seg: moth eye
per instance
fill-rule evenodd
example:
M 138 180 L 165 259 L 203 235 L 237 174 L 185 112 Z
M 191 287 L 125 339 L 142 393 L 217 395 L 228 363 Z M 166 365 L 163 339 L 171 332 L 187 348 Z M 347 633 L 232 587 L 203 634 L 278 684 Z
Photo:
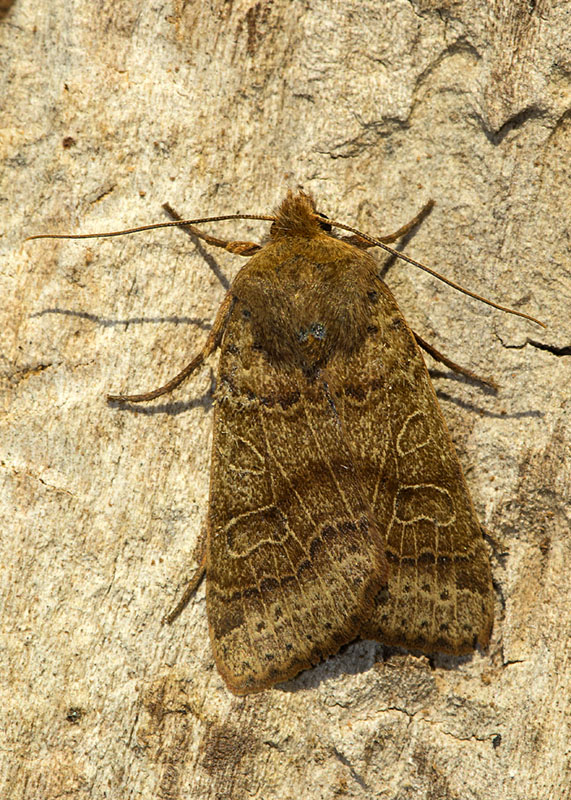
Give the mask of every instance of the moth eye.
M 242 311 L 242 315 L 244 319 L 250 319 L 251 317 L 251 312 L 247 309 L 243 309 Z
M 325 220 L 327 219 L 326 215 L 322 214 L 318 212 L 320 217 L 324 218 L 326 219 L 323 219 L 319 218 L 318 221 L 321 228 L 323 230 L 327 232 L 331 232 L 332 228 L 331 224 L 330 224 Z

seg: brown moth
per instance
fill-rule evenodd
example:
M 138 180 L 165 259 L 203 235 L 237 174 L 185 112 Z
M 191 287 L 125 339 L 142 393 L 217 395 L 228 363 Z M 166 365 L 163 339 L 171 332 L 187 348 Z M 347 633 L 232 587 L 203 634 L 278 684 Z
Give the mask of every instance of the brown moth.
M 252 256 L 235 278 L 221 306 L 205 347 L 181 373 L 160 389 L 139 396 L 109 396 L 114 401 L 147 401 L 174 389 L 214 351 L 220 347 L 206 538 L 200 565 L 170 620 L 177 616 L 204 575 L 210 636 L 217 666 L 229 689 L 237 695 L 260 691 L 293 677 L 359 636 L 422 651 L 461 654 L 488 643 L 493 620 L 493 596 L 489 558 L 466 483 L 418 345 L 449 365 L 466 373 L 431 348 L 410 330 L 367 248 L 394 240 L 413 228 L 428 208 L 392 236 L 374 239 L 319 215 L 309 195 L 289 193 L 277 212 L 272 219 L 269 241 L 264 245 L 215 239 L 186 224 L 194 235 L 234 253 Z M 356 233 L 344 239 L 332 235 L 331 224 Z

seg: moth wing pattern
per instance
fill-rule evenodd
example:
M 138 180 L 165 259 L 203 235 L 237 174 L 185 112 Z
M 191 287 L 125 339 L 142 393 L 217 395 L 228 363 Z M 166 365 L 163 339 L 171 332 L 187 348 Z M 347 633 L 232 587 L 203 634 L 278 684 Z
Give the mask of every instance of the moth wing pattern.
M 493 595 L 489 559 L 481 529 L 460 466 L 421 353 L 387 285 L 377 279 L 377 309 L 371 324 L 372 333 L 352 358 L 336 367 L 339 384 L 334 398 L 345 427 L 348 431 L 373 513 L 384 536 L 389 570 L 388 591 L 378 595 L 373 615 L 361 632 L 361 637 L 429 652 L 465 653 L 488 643 L 493 619 Z
M 207 580 L 207 606 L 211 640 L 217 666 L 230 689 L 237 694 L 258 691 L 291 677 L 339 650 L 340 646 L 357 637 L 367 617 L 374 597 L 387 582 L 383 538 L 375 523 L 348 445 L 322 379 L 309 380 L 298 370 L 272 366 L 254 341 L 244 302 L 237 300 L 230 316 L 221 347 L 215 411 L 206 568 Z

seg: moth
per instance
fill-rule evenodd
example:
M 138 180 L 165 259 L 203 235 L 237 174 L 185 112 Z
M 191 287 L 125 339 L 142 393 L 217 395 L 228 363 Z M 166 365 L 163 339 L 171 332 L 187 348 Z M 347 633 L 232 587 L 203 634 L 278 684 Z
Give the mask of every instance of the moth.
M 493 596 L 490 563 L 481 528 L 419 347 L 464 373 L 410 330 L 368 249 L 376 244 L 422 267 L 386 245 L 411 230 L 428 208 L 393 235 L 375 239 L 319 214 L 310 195 L 289 193 L 274 216 L 236 215 L 209 219 L 248 218 L 272 220 L 269 239 L 263 244 L 215 239 L 190 225 L 208 220 L 175 221 L 206 242 L 250 258 L 231 284 L 203 349 L 172 381 L 157 390 L 139 395 L 110 395 L 109 400 L 125 402 L 149 401 L 174 389 L 219 348 L 209 500 L 205 540 L 198 567 L 171 619 L 177 616 L 204 575 L 210 637 L 217 667 L 229 689 L 237 695 L 260 691 L 297 675 L 358 637 L 431 653 L 463 654 L 488 643 L 493 621 Z M 344 238 L 333 234 L 332 225 L 354 234 Z

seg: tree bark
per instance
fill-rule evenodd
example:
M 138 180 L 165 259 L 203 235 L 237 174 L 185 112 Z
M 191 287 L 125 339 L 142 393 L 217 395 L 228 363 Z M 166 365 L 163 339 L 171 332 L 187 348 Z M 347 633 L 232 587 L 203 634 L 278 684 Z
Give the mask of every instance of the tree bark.
M 569 489 L 570 281 L 568 251 L 571 36 L 565 4 L 543 0 L 292 2 L 185 2 L 22 0 L 0 4 L 3 72 L 1 333 L 3 408 L 1 423 L 2 599 L 0 796 L 7 798 L 272 798 L 554 799 L 569 797 L 571 554 Z M 362 640 L 294 680 L 257 695 L 237 699 L 228 692 L 214 666 L 207 631 L 204 585 L 174 625 L 162 625 L 196 563 L 193 554 L 207 511 L 214 357 L 173 395 L 134 409 L 109 405 L 104 394 L 143 391 L 164 384 L 203 346 L 226 287 L 244 261 L 168 229 L 108 240 L 23 242 L 37 233 L 103 231 L 163 220 L 162 202 L 189 217 L 240 212 L 270 214 L 289 188 L 309 190 L 325 214 L 376 236 L 396 230 L 433 197 L 435 208 L 404 244 L 404 251 L 472 290 L 545 321 L 547 329 L 479 304 L 404 264 L 376 256 L 411 327 L 449 357 L 501 384 L 496 395 L 426 358 L 480 518 L 488 531 L 495 592 L 495 620 L 490 647 L 467 657 L 424 656 Z M 241 221 L 203 227 L 214 236 L 260 241 L 269 223 Z

